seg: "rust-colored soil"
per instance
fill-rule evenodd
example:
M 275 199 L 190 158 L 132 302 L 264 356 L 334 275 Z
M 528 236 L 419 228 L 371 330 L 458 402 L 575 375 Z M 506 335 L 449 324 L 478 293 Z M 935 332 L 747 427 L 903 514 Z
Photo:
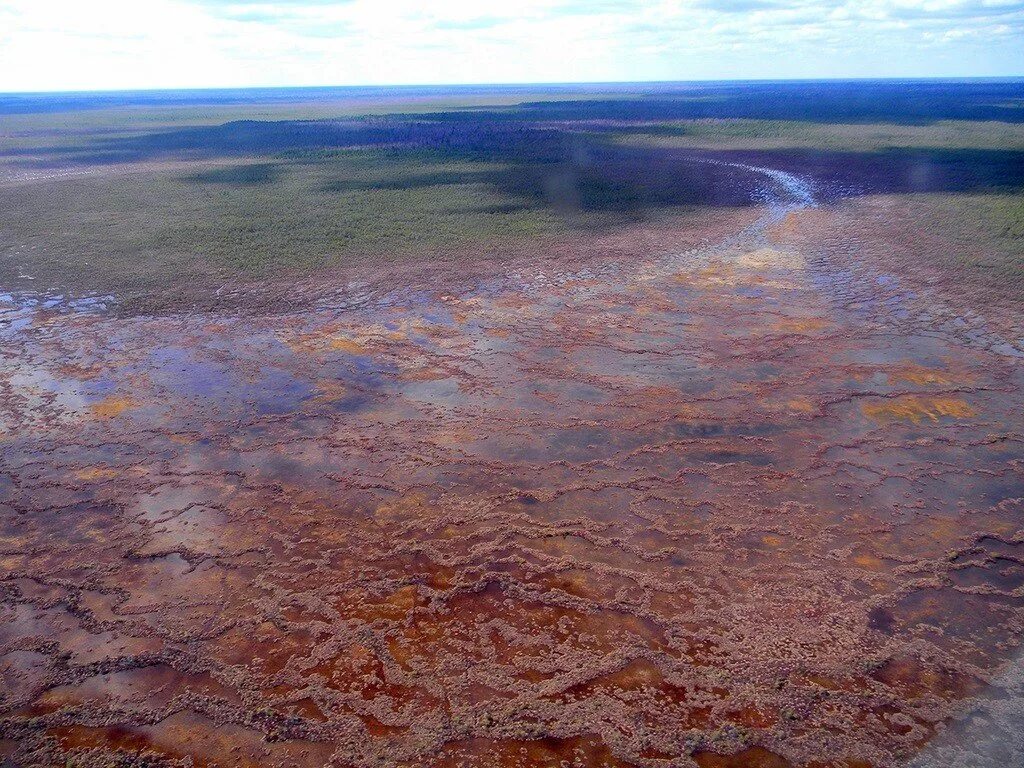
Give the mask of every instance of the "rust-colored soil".
M 436 273 L 433 287 L 391 289 L 352 302 L 329 298 L 291 313 L 123 315 L 88 306 L 4 303 L 0 381 L 0 756 L 16 765 L 371 766 L 698 766 L 702 768 L 881 767 L 928 759 L 932 741 L 951 755 L 974 748 L 946 726 L 971 700 L 991 701 L 989 734 L 1002 727 L 1024 615 L 1024 503 L 1020 342 L 995 328 L 1021 328 L 1018 317 L 967 313 L 858 260 L 856 240 L 805 245 L 812 228 L 833 231 L 835 211 L 775 206 L 765 221 L 714 247 L 636 258 L 521 262 L 486 280 Z

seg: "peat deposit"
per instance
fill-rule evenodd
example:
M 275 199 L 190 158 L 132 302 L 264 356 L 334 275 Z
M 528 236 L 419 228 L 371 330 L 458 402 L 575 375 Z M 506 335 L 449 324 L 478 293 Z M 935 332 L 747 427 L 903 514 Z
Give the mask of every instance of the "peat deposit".
M 0 395 L 0 763 L 22 766 L 697 766 L 701 768 L 950 765 L 1008 765 L 1021 760 L 1019 639 L 1024 623 L 1024 483 L 1021 479 L 1022 348 L 1000 328 L 1021 326 L 1005 308 L 1000 326 L 858 258 L 859 240 L 836 235 L 837 210 L 816 206 L 814 188 L 797 176 L 740 163 L 730 169 L 760 191 L 756 222 L 715 243 L 643 257 L 524 262 L 483 280 L 439 268 L 432 288 L 342 289 L 309 308 L 281 313 L 117 314 L 101 301 L 2 297 Z

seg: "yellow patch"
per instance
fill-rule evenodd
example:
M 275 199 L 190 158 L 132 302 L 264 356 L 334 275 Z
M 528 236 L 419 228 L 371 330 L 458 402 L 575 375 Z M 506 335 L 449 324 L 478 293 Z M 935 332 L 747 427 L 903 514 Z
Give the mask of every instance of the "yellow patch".
M 797 334 L 804 334 L 811 333 L 823 330 L 831 325 L 830 321 L 820 318 L 790 318 L 780 321 L 774 325 L 774 329 L 779 332 Z
M 859 554 L 853 558 L 853 563 L 862 568 L 870 570 L 878 570 L 882 568 L 884 564 L 880 558 L 870 554 Z
M 937 423 L 942 416 L 961 419 L 975 416 L 976 412 L 967 402 L 960 398 L 907 396 L 879 403 L 862 403 L 861 408 L 863 414 L 876 422 L 885 423 L 895 421 L 908 421 L 918 424 L 927 419 Z
M 112 479 L 118 475 L 117 471 L 109 468 L 101 467 L 92 467 L 77 471 L 75 474 L 78 479 L 88 481 Z
M 347 338 L 341 337 L 334 337 L 329 341 L 329 346 L 332 350 L 345 352 L 351 354 L 365 354 L 367 350 L 365 346 L 357 342 Z
M 673 281 L 687 285 L 697 283 L 710 286 L 721 285 L 732 285 L 736 282 L 733 269 L 728 265 L 721 262 L 714 262 L 697 270 L 683 270 L 673 276 Z
M 892 383 L 901 381 L 919 385 L 949 385 L 955 383 L 955 378 L 948 372 L 911 363 L 887 372 L 887 379 Z
M 771 234 L 775 237 L 782 239 L 795 233 L 798 226 L 798 216 L 797 212 L 791 212 L 784 217 L 782 221 L 772 228 Z
M 767 269 L 800 270 L 806 265 L 802 256 L 795 252 L 785 251 L 772 248 L 764 248 L 741 255 L 736 262 L 738 266 L 745 269 L 760 270 Z
M 719 262 L 711 264 L 699 270 L 697 273 L 698 278 L 703 282 L 713 285 L 720 284 L 732 285 L 736 282 L 735 273 L 731 266 Z
M 400 618 L 416 607 L 418 595 L 416 585 L 409 585 L 400 588 L 387 597 L 385 601 L 386 605 L 396 611 Z
M 110 396 L 92 405 L 91 408 L 93 415 L 99 418 L 106 419 L 115 417 L 127 410 L 137 407 L 138 403 L 134 399 L 124 396 Z
M 816 410 L 816 406 L 810 399 L 803 397 L 799 397 L 788 400 L 786 406 L 789 412 L 794 413 L 811 413 Z

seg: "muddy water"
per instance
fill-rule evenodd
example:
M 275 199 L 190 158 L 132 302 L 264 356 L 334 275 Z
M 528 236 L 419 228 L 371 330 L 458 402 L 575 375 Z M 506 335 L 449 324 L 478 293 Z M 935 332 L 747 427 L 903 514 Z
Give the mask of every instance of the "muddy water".
M 1016 689 L 1006 683 L 1024 620 L 1024 483 L 1020 475 L 1022 378 L 1014 341 L 856 264 L 856 243 L 810 252 L 793 244 L 793 225 L 829 216 L 799 179 L 756 172 L 767 179 L 765 215 L 758 224 L 716 247 L 636 264 L 572 265 L 460 287 L 449 275 L 436 292 L 393 294 L 352 306 L 272 316 L 117 317 L 101 307 L 6 300 L 2 319 L 0 518 L 0 755 L 15 765 L 378 766 L 892 766 L 927 757 L 929 748 L 972 750 L 971 730 L 949 724 L 977 701 L 1012 703 Z

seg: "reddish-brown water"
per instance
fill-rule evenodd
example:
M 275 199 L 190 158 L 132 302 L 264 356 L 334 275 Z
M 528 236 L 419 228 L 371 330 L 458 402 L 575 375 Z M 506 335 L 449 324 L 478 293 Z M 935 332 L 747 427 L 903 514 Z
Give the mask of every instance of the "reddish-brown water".
M 806 232 L 833 214 L 793 203 L 720 246 L 632 264 L 579 264 L 460 286 L 449 274 L 434 292 L 392 292 L 343 309 L 329 304 L 284 315 L 124 317 L 96 308 L 8 302 L 2 332 L 0 518 L 0 754 L 16 765 L 375 766 L 892 766 L 918 758 L 969 702 L 1012 696 L 1000 680 L 1016 656 L 1024 612 L 1024 498 L 1019 347 L 983 323 L 857 264 L 855 242 L 807 247 Z

